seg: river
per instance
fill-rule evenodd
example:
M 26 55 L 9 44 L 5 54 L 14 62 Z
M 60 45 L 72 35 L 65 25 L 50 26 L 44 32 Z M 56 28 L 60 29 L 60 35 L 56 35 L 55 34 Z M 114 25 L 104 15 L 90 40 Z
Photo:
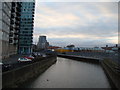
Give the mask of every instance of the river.
M 62 58 L 58 57 L 57 60 L 57 62 L 48 69 L 42 74 L 38 77 L 33 80 L 32 80 L 28 83 L 27 83 L 23 86 L 21 87 L 30 88 L 111 88 L 111 87 L 107 78 L 107 77 L 104 72 L 102 68 L 99 64 L 88 63 L 79 61 L 72 60 L 70 59 Z

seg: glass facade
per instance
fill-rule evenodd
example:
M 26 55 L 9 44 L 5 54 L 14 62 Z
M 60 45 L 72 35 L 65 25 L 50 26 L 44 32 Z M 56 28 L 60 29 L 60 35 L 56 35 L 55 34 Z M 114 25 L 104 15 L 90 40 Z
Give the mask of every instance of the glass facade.
M 31 47 L 32 49 L 33 36 L 33 30 L 34 18 L 34 14 L 35 2 L 22 2 L 21 5 L 21 14 L 20 19 L 21 17 L 20 21 L 20 25 L 19 38 L 19 44 L 18 48 L 19 48 L 18 52 L 22 54 L 30 54 L 32 51 Z

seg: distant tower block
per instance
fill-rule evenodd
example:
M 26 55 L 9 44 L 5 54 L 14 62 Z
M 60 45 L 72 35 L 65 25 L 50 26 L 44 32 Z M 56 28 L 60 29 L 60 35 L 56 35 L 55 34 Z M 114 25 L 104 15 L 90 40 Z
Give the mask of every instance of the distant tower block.
M 38 49 L 48 49 L 46 48 L 50 45 L 49 44 L 46 39 L 46 36 L 39 36 L 39 40 L 37 45 Z

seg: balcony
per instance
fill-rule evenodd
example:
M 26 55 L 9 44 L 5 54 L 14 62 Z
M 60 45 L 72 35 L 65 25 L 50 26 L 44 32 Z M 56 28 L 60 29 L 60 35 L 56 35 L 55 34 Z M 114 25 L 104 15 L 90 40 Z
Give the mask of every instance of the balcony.
M 14 32 L 15 35 L 19 35 L 19 32 Z
M 19 11 L 20 13 L 21 9 L 19 6 L 18 6 L 16 7 L 17 11 Z
M 14 16 L 15 15 L 11 14 L 11 18 L 14 18 Z
M 14 43 L 14 45 L 18 45 L 18 40 L 15 40 Z
M 12 7 L 15 7 L 15 2 L 12 2 Z
M 14 17 L 16 16 L 15 13 L 11 13 L 11 17 L 15 18 Z
M 18 17 L 15 19 L 20 22 L 20 18 Z
M 18 25 L 19 23 L 19 21 L 16 21 L 15 24 Z
M 14 12 L 15 12 L 15 9 L 13 7 L 11 11 Z
M 17 32 L 19 30 L 20 30 L 19 24 L 18 26 L 17 24 L 15 28 Z
M 14 24 L 14 20 L 11 20 L 11 24 Z
M 14 40 L 18 40 L 18 37 L 16 36 L 15 35 Z
M 20 12 L 16 12 L 17 16 L 20 16 Z
M 20 8 L 21 6 L 21 2 L 17 2 L 17 4 Z
M 9 43 L 12 44 L 13 44 L 13 40 L 11 39 L 9 39 Z
M 11 32 L 10 31 L 9 37 L 13 37 L 13 33 Z
M 13 30 L 13 26 L 11 24 L 10 29 L 11 32 Z
M 16 46 L 19 44 L 17 43 L 12 43 Z
M 14 32 L 19 33 L 19 30 L 17 29 L 14 30 L 16 31 Z
M 34 17 L 34 15 L 31 16 Z
M 15 28 L 15 24 L 11 24 L 12 27 Z

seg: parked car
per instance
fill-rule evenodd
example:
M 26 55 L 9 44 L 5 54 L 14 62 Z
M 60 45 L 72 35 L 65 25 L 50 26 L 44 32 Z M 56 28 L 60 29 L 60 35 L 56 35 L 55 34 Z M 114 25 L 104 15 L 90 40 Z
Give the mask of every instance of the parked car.
M 4 63 L 0 62 L 0 66 L 1 65 Z
M 21 57 L 23 58 L 18 58 L 18 62 L 31 62 L 32 60 L 33 59 L 29 59 L 25 57 Z
M 27 56 L 22 57 L 24 58 L 31 59 L 31 60 L 35 58 L 31 55 Z
M 1 62 L 0 61 L 0 66 L 3 72 L 6 71 L 10 70 L 12 67 L 12 65 L 10 64 L 4 64 Z
M 33 58 L 26 56 L 24 57 L 22 58 L 24 58 L 32 60 Z
M 35 58 L 35 57 L 31 55 L 28 56 L 33 59 Z
M 42 56 L 43 57 L 47 57 L 44 53 Z

